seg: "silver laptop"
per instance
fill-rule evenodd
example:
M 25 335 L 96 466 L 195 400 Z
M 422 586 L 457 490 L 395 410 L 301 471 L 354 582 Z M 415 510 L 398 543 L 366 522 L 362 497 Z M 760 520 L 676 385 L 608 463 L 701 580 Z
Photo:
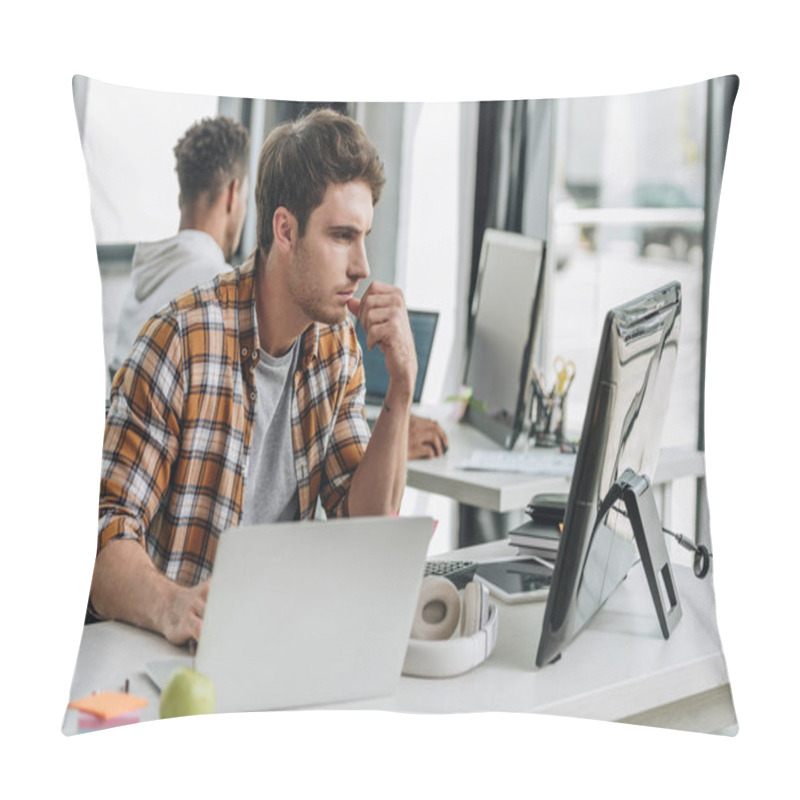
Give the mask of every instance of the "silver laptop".
M 216 698 L 216 712 L 252 711 L 318 705 L 392 694 L 400 677 L 424 572 L 425 560 L 434 525 L 431 518 L 368 517 L 320 522 L 296 522 L 231 529 L 220 536 L 194 668 L 213 679 Z M 168 670 L 166 665 L 148 664 L 148 673 L 160 688 Z

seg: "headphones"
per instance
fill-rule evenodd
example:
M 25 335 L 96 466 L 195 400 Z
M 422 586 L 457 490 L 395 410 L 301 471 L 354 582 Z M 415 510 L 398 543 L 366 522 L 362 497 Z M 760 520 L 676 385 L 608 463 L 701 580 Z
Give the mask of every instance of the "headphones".
M 432 575 L 424 577 L 402 673 L 409 676 L 438 678 L 456 676 L 469 671 L 488 658 L 496 645 L 498 612 L 496 604 L 489 602 L 489 592 L 485 586 L 475 581 L 466 584 L 461 596 L 453 583 L 445 577 Z M 460 623 L 460 635 L 453 636 Z

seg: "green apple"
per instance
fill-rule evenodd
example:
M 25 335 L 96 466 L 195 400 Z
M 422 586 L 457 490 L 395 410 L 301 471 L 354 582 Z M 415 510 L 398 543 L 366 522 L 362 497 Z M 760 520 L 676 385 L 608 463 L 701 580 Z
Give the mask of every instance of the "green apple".
M 176 670 L 171 676 L 161 693 L 160 708 L 160 716 L 163 719 L 190 715 L 214 713 L 215 695 L 213 682 L 209 677 L 189 667 L 183 667 Z

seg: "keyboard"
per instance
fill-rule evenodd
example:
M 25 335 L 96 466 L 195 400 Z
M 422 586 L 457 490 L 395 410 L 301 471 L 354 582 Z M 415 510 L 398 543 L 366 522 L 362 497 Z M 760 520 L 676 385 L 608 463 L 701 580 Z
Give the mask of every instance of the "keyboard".
M 461 589 L 472 580 L 478 566 L 477 562 L 466 560 L 431 560 L 426 562 L 424 573 L 425 577 L 432 575 L 446 577 L 459 589 Z
M 469 459 L 464 461 L 459 465 L 461 469 L 470 470 L 512 472 L 539 475 L 571 477 L 573 473 L 576 460 L 575 454 L 561 452 L 554 450 L 510 451 L 474 450 Z

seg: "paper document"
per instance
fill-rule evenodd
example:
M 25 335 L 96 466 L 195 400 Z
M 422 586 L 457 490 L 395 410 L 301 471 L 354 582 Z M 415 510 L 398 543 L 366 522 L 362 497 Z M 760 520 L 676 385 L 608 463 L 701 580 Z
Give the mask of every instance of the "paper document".
M 473 450 L 470 458 L 458 464 L 460 469 L 471 470 L 512 472 L 539 475 L 571 477 L 573 473 L 576 459 L 576 454 L 537 450 L 524 452 L 518 451 Z

